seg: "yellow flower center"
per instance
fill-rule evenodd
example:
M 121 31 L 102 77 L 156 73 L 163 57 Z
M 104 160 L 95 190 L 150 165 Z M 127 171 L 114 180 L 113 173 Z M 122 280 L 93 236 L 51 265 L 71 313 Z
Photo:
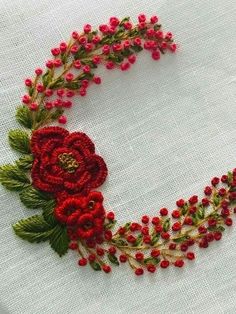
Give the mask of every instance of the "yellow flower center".
M 58 156 L 59 161 L 59 165 L 65 170 L 70 173 L 74 173 L 79 166 L 79 164 L 75 158 L 73 157 L 72 153 L 63 153 Z

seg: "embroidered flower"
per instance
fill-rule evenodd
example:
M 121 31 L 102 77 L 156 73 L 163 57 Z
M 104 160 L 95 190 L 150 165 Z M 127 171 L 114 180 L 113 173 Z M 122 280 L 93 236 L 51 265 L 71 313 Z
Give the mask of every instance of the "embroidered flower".
M 105 211 L 102 203 L 103 201 L 103 195 L 99 192 L 94 191 L 89 193 L 86 197 L 81 196 L 79 197 L 70 197 L 63 201 L 60 205 L 55 208 L 54 213 L 55 218 L 61 223 L 67 225 L 68 234 L 71 239 L 75 240 L 79 238 L 84 239 L 90 239 L 99 236 L 103 233 L 105 216 Z
M 58 127 L 46 127 L 33 132 L 31 143 L 31 149 L 34 156 L 34 160 L 31 174 L 33 183 L 35 187 L 43 191 L 53 193 L 56 197 L 58 201 L 64 199 L 69 195 L 87 193 L 92 189 L 102 185 L 106 178 L 107 174 L 107 168 L 103 159 L 99 156 L 95 154 L 95 146 L 86 134 L 79 132 L 70 133 L 65 129 Z

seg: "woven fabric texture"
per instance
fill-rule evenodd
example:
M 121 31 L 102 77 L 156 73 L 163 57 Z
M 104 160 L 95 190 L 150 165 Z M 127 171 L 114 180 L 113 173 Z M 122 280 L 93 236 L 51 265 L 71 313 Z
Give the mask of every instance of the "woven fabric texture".
M 18 127 L 14 117 L 16 107 L 24 90 L 23 79 L 31 75 L 36 67 L 41 66 L 50 55 L 50 48 L 69 38 L 71 31 L 81 29 L 86 22 L 96 26 L 107 21 L 110 16 L 131 16 L 134 21 L 141 11 L 149 15 L 156 14 L 160 16 L 163 29 L 173 32 L 180 47 L 176 55 L 166 55 L 158 62 L 154 62 L 146 52 L 141 53 L 136 64 L 127 72 L 98 70 L 103 77 L 103 84 L 90 89 L 87 97 L 78 99 L 68 114 L 67 129 L 80 130 L 88 134 L 95 143 L 99 155 L 103 156 L 109 168 L 109 177 L 101 189 L 105 197 L 107 210 L 115 211 L 118 221 L 122 223 L 138 218 L 145 214 L 155 215 L 162 206 L 174 209 L 175 201 L 181 197 L 187 198 L 193 194 L 200 195 L 212 176 L 223 174 L 236 166 L 236 65 L 235 61 L 236 47 L 236 2 L 232 0 L 179 1 L 161 0 L 135 1 L 85 0 L 0 0 L 0 151 L 0 164 L 13 162 L 18 156 L 7 145 L 7 133 L 9 129 Z M 159 313 L 163 314 L 180 313 L 223 313 L 232 314 L 236 312 L 236 256 L 235 249 L 236 227 L 227 231 L 222 241 L 213 245 L 208 249 L 197 253 L 197 260 L 182 269 L 172 268 L 139 278 L 135 277 L 126 265 L 116 269 L 109 275 L 94 272 L 89 268 L 78 268 L 75 255 L 72 251 L 61 259 L 52 251 L 47 243 L 32 245 L 16 237 L 11 230 L 11 224 L 24 217 L 32 215 L 38 211 L 28 210 L 21 204 L 17 195 L 0 188 L 0 313 L 22 314 L 133 313 Z

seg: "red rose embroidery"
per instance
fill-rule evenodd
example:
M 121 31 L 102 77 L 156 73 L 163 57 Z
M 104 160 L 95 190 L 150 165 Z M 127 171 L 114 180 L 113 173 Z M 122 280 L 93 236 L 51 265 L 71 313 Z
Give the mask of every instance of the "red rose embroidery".
M 103 201 L 103 195 L 99 192 L 94 191 L 89 193 L 86 197 L 81 196 L 79 197 L 70 197 L 63 201 L 60 205 L 55 208 L 54 213 L 56 219 L 61 223 L 67 225 L 68 235 L 72 240 L 76 240 L 79 238 L 87 240 L 92 238 L 101 237 L 104 229 L 105 211 L 102 203 Z
M 59 201 L 60 200 L 64 199 L 69 195 L 87 193 L 92 189 L 99 187 L 105 181 L 107 174 L 107 168 L 103 159 L 99 156 L 95 154 L 95 146 L 86 134 L 79 132 L 70 133 L 65 129 L 58 127 L 47 127 L 33 132 L 31 143 L 31 147 L 34 157 L 34 161 L 31 174 L 33 183 L 35 187 L 43 191 L 53 193 Z

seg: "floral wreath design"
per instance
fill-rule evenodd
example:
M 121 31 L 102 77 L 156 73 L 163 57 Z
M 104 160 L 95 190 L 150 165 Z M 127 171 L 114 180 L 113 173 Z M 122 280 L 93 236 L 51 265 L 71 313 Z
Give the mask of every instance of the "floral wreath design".
M 72 97 L 76 95 L 85 96 L 90 85 L 101 83 L 101 78 L 93 73 L 101 63 L 109 70 L 116 68 L 126 71 L 135 63 L 137 54 L 144 49 L 150 51 L 153 60 L 157 60 L 168 51 L 175 53 L 177 47 L 170 32 L 163 32 L 156 16 L 148 18 L 142 13 L 138 17 L 138 24 L 134 25 L 129 18 L 119 19 L 111 16 L 108 24 L 100 25 L 98 30 L 93 31 L 89 24 L 85 25 L 82 34 L 74 31 L 68 43 L 62 42 L 50 51 L 53 57 L 46 62 L 46 70 L 36 69 L 34 78 L 24 80 L 28 92 L 22 98 L 22 105 L 17 108 L 16 119 L 26 130 L 18 129 L 9 131 L 9 142 L 11 147 L 23 155 L 15 163 L 0 166 L 0 181 L 5 188 L 18 192 L 21 201 L 27 208 L 43 210 L 41 215 L 35 215 L 17 222 L 13 226 L 16 235 L 30 242 L 48 241 L 55 252 L 62 256 L 70 249 L 76 251 L 79 256 L 78 266 L 90 265 L 96 271 L 102 270 L 106 273 L 111 272 L 111 266 L 128 262 L 136 275 L 141 275 L 146 271 L 154 273 L 158 267 L 166 268 L 172 265 L 179 267 L 184 266 L 186 260 L 195 260 L 195 254 L 191 249 L 194 245 L 206 249 L 211 242 L 220 240 L 225 227 L 232 225 L 232 214 L 236 212 L 236 168 L 220 178 L 213 178 L 210 185 L 204 188 L 204 198 L 200 199 L 195 194 L 187 200 L 180 199 L 176 203 L 176 208 L 170 213 L 167 208 L 161 208 L 157 216 L 151 217 L 144 215 L 139 222 L 128 222 L 113 231 L 116 223 L 114 212 L 105 212 L 102 193 L 95 190 L 103 184 L 109 171 L 102 157 L 96 154 L 94 144 L 88 136 L 81 132 L 70 132 L 60 126 L 46 126 L 56 121 L 64 125 L 67 119 L 63 112 L 72 106 Z

